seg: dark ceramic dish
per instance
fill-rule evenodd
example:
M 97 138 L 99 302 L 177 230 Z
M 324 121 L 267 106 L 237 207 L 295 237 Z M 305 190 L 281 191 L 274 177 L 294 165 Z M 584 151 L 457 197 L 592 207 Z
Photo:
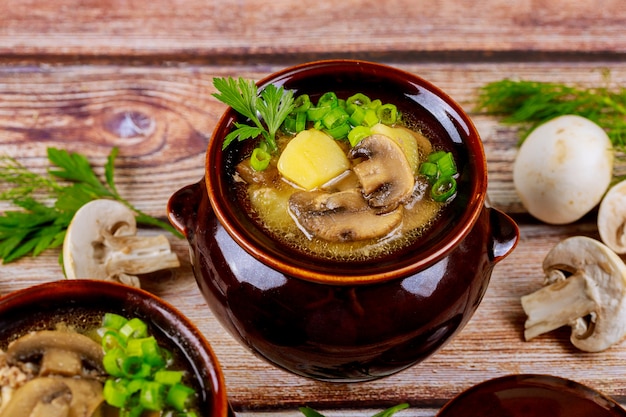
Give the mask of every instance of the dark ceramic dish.
M 139 317 L 148 323 L 151 331 L 159 340 L 170 343 L 170 350 L 179 352 L 184 356 L 178 359 L 187 362 L 188 368 L 195 374 L 199 395 L 199 405 L 204 417 L 226 417 L 229 411 L 223 375 L 219 364 L 209 344 L 196 327 L 176 309 L 159 298 L 143 290 L 105 281 L 77 280 L 62 280 L 43 284 L 31 287 L 8 294 L 0 298 L 0 349 L 5 349 L 8 342 L 34 330 L 53 329 L 56 323 L 64 322 L 78 326 L 96 327 L 104 312 L 113 312 L 129 317 Z
M 460 394 L 441 409 L 436 417 L 596 417 L 626 417 L 626 411 L 614 400 L 588 387 L 574 381 L 547 375 L 522 374 L 506 376 L 489 380 L 474 386 Z
M 486 162 L 478 132 L 460 106 L 433 85 L 415 75 L 384 65 L 359 61 L 336 60 L 315 62 L 285 69 L 258 82 L 260 88 L 271 83 L 316 97 L 327 91 L 335 91 L 340 96 L 359 92 L 394 103 L 405 114 L 412 115 L 424 130 L 442 139 L 440 144 L 453 152 L 460 172 L 458 194 L 439 221 L 416 243 L 390 256 L 374 258 L 364 262 L 329 261 L 296 251 L 277 242 L 242 209 L 233 195 L 233 170 L 244 149 L 240 146 L 231 146 L 222 152 L 223 139 L 240 118 L 229 108 L 217 124 L 207 150 L 205 179 L 175 192 L 168 203 L 169 219 L 189 240 L 196 280 L 211 309 L 232 335 L 258 355 L 278 366 L 300 375 L 328 381 L 365 381 L 392 374 L 423 360 L 441 347 L 468 322 L 483 297 L 494 265 L 512 251 L 518 239 L 518 228 L 510 218 L 497 210 L 485 207 L 487 180 Z

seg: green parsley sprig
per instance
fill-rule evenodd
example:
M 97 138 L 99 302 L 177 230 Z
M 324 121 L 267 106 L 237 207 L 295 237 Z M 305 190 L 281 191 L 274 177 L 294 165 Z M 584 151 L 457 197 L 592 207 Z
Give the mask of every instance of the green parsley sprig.
M 402 403 L 386 409 L 373 415 L 372 417 L 390 417 L 397 412 L 401 410 L 405 409 L 409 407 L 409 403 Z M 324 415 L 310 407 L 306 406 L 304 407 L 300 407 L 299 409 L 305 417 L 325 417 Z
M 0 259 L 7 264 L 29 254 L 36 256 L 45 250 L 58 247 L 63 244 L 66 230 L 77 210 L 87 202 L 101 198 L 108 198 L 120 201 L 135 212 L 137 223 L 161 228 L 181 237 L 180 233 L 169 224 L 144 213 L 134 207 L 118 193 L 114 181 L 114 163 L 118 153 L 117 147 L 111 150 L 104 168 L 105 183 L 101 182 L 85 156 L 54 148 L 47 148 L 48 159 L 55 167 L 48 170 L 48 175 L 40 175 L 29 170 L 12 157 L 0 155 L 0 200 L 9 202 L 22 210 L 5 211 L 0 217 Z
M 254 124 L 253 126 L 241 123 L 235 123 L 236 129 L 229 133 L 223 141 L 223 150 L 235 139 L 241 141 L 262 136 L 269 152 L 273 153 L 277 151 L 276 138 L 276 133 L 294 107 L 294 100 L 293 91 L 270 84 L 264 87 L 259 95 L 257 85 L 251 80 L 246 80 L 240 77 L 236 80 L 231 77 L 227 78 L 214 78 L 213 83 L 218 92 L 212 95 L 219 100 L 250 120 Z

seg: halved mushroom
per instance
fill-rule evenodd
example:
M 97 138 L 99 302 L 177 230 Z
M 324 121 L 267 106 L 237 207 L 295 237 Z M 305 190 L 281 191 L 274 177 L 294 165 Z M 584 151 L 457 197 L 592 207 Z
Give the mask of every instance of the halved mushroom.
M 126 284 L 139 287 L 140 283 L 137 275 L 180 266 L 177 256 L 171 251 L 169 242 L 164 235 L 152 236 L 136 236 L 137 231 L 135 213 L 122 203 L 113 200 L 102 199 L 89 202 L 77 211 L 67 231 L 63 247 L 63 261 L 66 277 L 71 279 L 86 278 L 119 281 Z
M 89 337 L 75 332 L 50 330 L 43 330 L 29 333 L 13 341 L 6 350 L 7 364 L 14 365 L 21 361 L 41 356 L 41 362 L 39 374 L 44 376 L 53 374 L 73 376 L 84 374 L 83 369 L 95 369 L 102 373 L 104 372 L 102 367 L 103 351 L 101 346 Z M 82 366 L 84 360 L 89 367 Z
M 403 206 L 398 207 L 393 211 L 382 214 L 371 208 L 357 189 L 350 190 L 331 193 L 323 191 L 297 192 L 292 195 L 289 200 L 289 209 L 296 222 L 309 235 L 315 236 L 325 240 L 339 242 L 354 241 L 379 237 L 387 235 L 401 223 Z
M 0 417 L 65 417 L 69 415 L 69 405 L 72 399 L 72 394 L 70 388 L 61 379 L 57 378 L 45 377 L 47 378 L 36 378 L 29 381 L 19 388 L 14 391 L 8 403 L 2 409 L 0 413 Z
M 621 340 L 626 334 L 626 265 L 615 253 L 602 243 L 589 237 L 577 236 L 560 241 L 548 254 L 542 264 L 549 284 L 534 293 L 521 297 L 522 306 L 528 317 L 525 326 L 525 338 L 528 340 L 565 325 L 572 326 L 570 341 L 573 345 L 582 350 L 590 352 L 602 351 Z
M 411 167 L 403 151 L 397 143 L 386 135 L 374 134 L 363 139 L 348 153 L 351 159 L 363 158 L 363 160 L 356 164 L 352 169 L 359 179 L 365 196 L 370 206 L 392 210 L 411 196 L 414 187 L 415 181 Z
M 603 242 L 614 251 L 619 254 L 626 254 L 626 180 L 620 182 L 611 188 L 609 190 L 603 198 L 599 207 L 597 219 L 598 231 Z

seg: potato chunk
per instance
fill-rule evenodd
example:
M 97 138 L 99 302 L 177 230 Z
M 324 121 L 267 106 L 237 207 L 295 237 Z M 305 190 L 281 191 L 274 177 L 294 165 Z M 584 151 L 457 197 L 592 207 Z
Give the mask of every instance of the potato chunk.
M 336 141 L 328 135 L 318 130 L 313 129 L 300 132 L 287 144 L 278 161 L 278 169 L 283 177 L 306 190 L 311 190 L 319 187 L 349 169 L 350 164 L 344 152 Z

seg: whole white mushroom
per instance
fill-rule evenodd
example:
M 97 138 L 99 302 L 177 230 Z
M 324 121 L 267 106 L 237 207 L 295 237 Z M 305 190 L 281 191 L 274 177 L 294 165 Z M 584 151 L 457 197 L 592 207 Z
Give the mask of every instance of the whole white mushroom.
M 513 175 L 514 185 L 522 203 L 531 215 L 544 222 L 552 224 L 565 224 L 574 222 L 593 209 L 601 200 L 612 179 L 614 153 L 610 139 L 602 128 L 588 119 L 575 115 L 564 115 L 551 120 L 534 129 L 520 147 L 514 164 Z

